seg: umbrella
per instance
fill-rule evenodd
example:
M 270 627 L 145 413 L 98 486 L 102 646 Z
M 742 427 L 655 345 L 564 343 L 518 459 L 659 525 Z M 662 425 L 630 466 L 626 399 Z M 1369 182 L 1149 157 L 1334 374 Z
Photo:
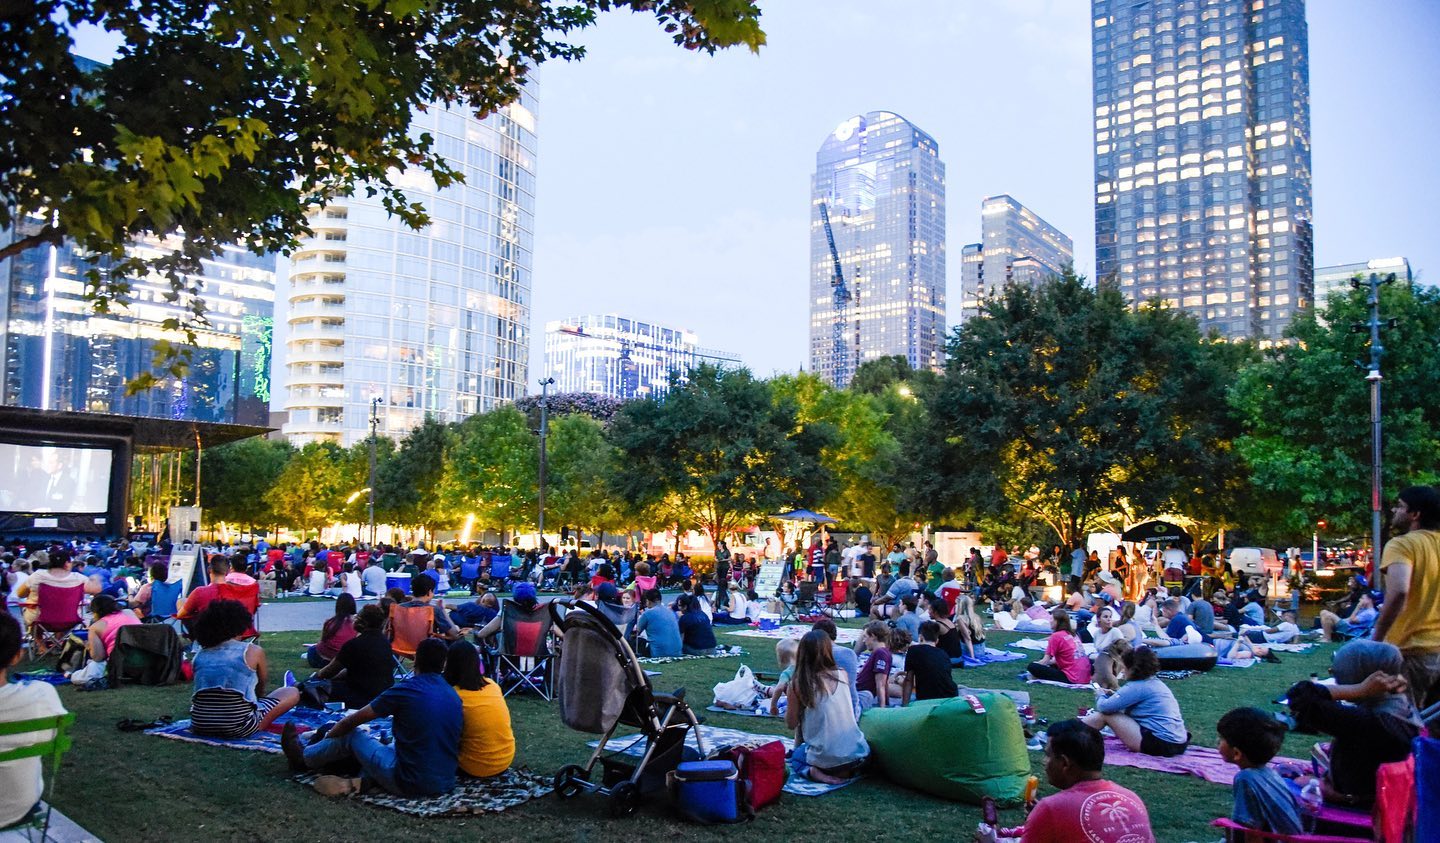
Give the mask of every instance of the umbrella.
M 838 522 L 834 519 L 829 517 L 809 510 L 802 509 L 798 509 L 789 512 L 770 516 L 777 520 L 808 522 L 819 524 L 834 524 Z
M 1134 526 L 1122 534 L 1121 540 L 1125 542 L 1153 543 L 1172 542 L 1187 546 L 1191 544 L 1191 539 L 1187 532 L 1174 524 L 1162 521 L 1152 521 Z

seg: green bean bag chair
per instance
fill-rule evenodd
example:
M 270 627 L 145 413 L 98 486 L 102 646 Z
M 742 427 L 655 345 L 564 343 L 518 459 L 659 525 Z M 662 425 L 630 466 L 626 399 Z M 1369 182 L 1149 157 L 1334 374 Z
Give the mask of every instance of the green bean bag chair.
M 987 713 L 978 715 L 963 698 L 918 701 L 904 708 L 870 709 L 863 714 L 859 724 L 871 748 L 871 757 L 886 777 L 903 786 L 944 798 L 979 805 L 985 796 L 993 797 L 1001 806 L 1020 805 L 1031 768 L 1022 727 L 1014 703 L 1001 694 L 983 693 L 977 695 Z

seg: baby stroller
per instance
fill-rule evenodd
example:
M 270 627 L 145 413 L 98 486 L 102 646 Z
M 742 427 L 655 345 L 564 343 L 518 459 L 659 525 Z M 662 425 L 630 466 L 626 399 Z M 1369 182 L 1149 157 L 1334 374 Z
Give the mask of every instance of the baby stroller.
M 656 694 L 621 630 L 599 609 L 589 603 L 554 600 L 549 605 L 555 627 L 563 631 L 557 670 L 557 695 L 563 723 L 576 731 L 602 735 L 598 745 L 584 766 L 568 765 L 556 772 L 555 792 L 563 800 L 587 791 L 610 797 L 610 815 L 621 818 L 634 812 L 645 794 L 663 788 L 666 774 L 676 768 L 686 751 L 685 740 L 688 730 L 695 727 L 700 753 L 704 753 L 703 738 L 698 731 L 699 721 L 685 701 L 683 687 L 670 694 Z M 606 754 L 607 743 L 621 724 L 638 728 L 641 733 L 620 750 Z M 645 740 L 645 752 L 636 762 L 624 752 L 640 740 Z M 602 767 L 602 781 L 598 785 L 588 780 L 597 763 Z

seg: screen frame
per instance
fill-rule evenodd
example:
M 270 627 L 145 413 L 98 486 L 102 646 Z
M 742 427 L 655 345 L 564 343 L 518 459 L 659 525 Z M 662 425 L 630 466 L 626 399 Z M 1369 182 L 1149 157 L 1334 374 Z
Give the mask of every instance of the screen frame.
M 97 444 L 85 444 L 38 442 L 15 442 L 0 436 L 0 447 L 9 446 L 21 449 L 38 449 L 51 448 L 72 451 L 94 451 L 107 453 L 110 461 L 105 480 L 105 505 L 99 509 L 54 510 L 47 511 L 18 509 L 10 510 L 0 508 L 0 512 L 18 512 L 42 514 L 48 516 L 94 515 L 108 513 L 111 507 L 111 496 L 114 492 L 113 483 L 115 468 L 116 451 L 114 447 Z
M 0 510 L 0 535 L 85 535 L 122 536 L 128 528 L 126 521 L 129 501 L 131 466 L 134 449 L 132 436 L 98 433 L 85 434 L 38 430 L 23 430 L 10 426 L 0 427 L 0 443 L 34 447 L 52 446 L 67 448 L 84 448 L 111 451 L 111 459 L 107 509 L 95 512 L 73 513 L 41 513 L 13 510 Z

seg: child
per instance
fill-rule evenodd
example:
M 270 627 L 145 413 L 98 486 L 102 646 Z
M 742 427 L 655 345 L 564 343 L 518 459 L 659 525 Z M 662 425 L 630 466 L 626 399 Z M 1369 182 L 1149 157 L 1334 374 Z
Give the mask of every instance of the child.
M 958 695 L 958 688 L 951 675 L 951 664 L 949 655 L 937 646 L 940 635 L 940 624 L 933 620 L 928 620 L 919 625 L 920 643 L 910 646 L 906 656 L 906 664 L 900 699 L 902 706 L 907 705 L 912 687 L 918 700 L 950 698 Z
M 877 706 L 884 708 L 888 703 L 889 693 L 889 675 L 893 667 L 893 657 L 889 649 L 891 629 L 885 622 L 873 621 L 864 627 L 861 642 L 864 649 L 859 652 L 869 651 L 869 659 L 860 669 L 855 681 L 862 711 Z
M 1234 800 L 1231 817 L 1235 822 L 1253 829 L 1284 834 L 1298 834 L 1303 830 L 1295 801 L 1287 784 L 1268 763 L 1278 753 L 1288 728 L 1261 710 L 1251 707 L 1241 707 L 1227 712 L 1217 723 L 1219 755 L 1240 768 L 1234 779 Z
M 799 642 L 795 639 L 784 639 L 777 642 L 776 649 L 776 657 L 781 670 L 775 686 L 764 690 L 769 699 L 769 715 L 774 716 L 780 716 L 779 705 L 781 697 L 785 695 L 794 672 L 794 666 Z
M 892 663 L 887 692 L 887 702 L 894 701 L 903 705 L 903 680 L 906 668 L 906 658 L 914 640 L 907 630 L 892 627 L 890 634 L 890 647 Z

